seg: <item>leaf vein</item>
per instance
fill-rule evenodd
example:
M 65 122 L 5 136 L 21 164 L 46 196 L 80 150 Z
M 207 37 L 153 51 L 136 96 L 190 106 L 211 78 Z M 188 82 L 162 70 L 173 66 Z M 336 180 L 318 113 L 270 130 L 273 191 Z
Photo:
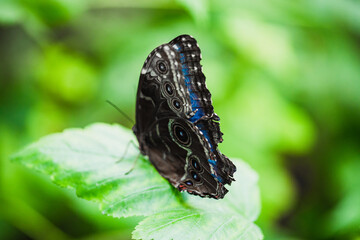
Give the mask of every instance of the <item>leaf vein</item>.
M 215 233 L 216 233 L 227 224 L 233 220 L 234 218 L 234 216 L 233 216 L 225 222 L 223 223 L 215 229 L 212 233 L 212 234 L 209 235 L 211 240 L 212 239 L 214 239 L 210 237 L 215 235 Z
M 147 188 L 142 189 L 140 190 L 127 195 L 123 198 L 115 203 L 115 205 L 116 205 L 122 202 L 135 197 L 143 193 L 147 193 L 152 191 L 156 191 L 165 190 L 169 187 L 165 186 L 157 185 L 159 186 L 154 186 Z
M 161 225 L 157 227 L 152 229 L 149 233 L 152 233 L 156 231 L 161 228 L 165 227 L 172 224 L 173 223 L 177 222 L 182 220 L 193 216 L 200 215 L 199 213 L 193 213 L 188 215 L 187 215 L 173 220 L 164 224 Z

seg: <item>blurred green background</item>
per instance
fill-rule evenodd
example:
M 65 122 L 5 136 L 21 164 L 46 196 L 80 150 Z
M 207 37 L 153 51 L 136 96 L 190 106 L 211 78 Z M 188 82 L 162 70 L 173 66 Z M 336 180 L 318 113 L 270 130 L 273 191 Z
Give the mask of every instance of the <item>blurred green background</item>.
M 173 1 L 163 0 L 148 1 L 112 0 L 0 0 L 0 239 L 128 239 L 139 218 L 115 219 L 101 215 L 96 206 L 76 197 L 74 192 L 56 187 L 48 178 L 11 163 L 9 159 L 10 154 L 45 135 L 71 127 L 83 127 L 94 122 L 120 123 L 130 128 L 131 124 L 104 100 L 111 100 L 134 119 L 135 99 L 139 75 L 144 61 L 153 48 L 181 34 L 191 34 L 197 39 L 202 51 L 203 70 L 207 78 L 207 85 L 212 93 L 215 110 L 221 118 L 221 128 L 225 135 L 220 150 L 228 156 L 244 158 L 259 174 L 262 202 L 262 212 L 257 223 L 262 229 L 266 239 L 360 239 L 360 2 L 353 0 L 246 1 L 184 0 Z

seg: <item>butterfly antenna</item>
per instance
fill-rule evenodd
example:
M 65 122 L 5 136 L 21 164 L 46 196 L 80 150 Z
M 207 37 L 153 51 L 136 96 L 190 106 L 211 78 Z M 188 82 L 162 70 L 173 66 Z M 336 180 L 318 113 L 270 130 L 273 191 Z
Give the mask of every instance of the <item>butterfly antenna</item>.
M 135 124 L 134 120 L 133 120 L 127 115 L 119 108 L 113 103 L 111 101 L 107 100 L 105 101 L 110 104 L 112 106 L 119 112 L 129 121 L 133 124 Z

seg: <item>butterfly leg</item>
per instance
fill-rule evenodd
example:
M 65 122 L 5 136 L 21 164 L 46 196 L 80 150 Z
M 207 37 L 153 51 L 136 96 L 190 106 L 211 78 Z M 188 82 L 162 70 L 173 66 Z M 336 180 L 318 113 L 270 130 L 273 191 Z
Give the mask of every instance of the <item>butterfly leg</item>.
M 115 162 L 118 163 L 122 161 L 126 156 L 129 148 L 131 143 L 132 145 L 133 143 L 133 147 L 134 145 L 137 149 L 138 147 L 132 139 L 131 141 L 129 141 L 123 154 L 120 159 Z
M 126 175 L 127 175 L 132 172 L 135 167 L 140 155 L 142 154 L 139 153 L 136 158 L 132 166 L 125 174 Z

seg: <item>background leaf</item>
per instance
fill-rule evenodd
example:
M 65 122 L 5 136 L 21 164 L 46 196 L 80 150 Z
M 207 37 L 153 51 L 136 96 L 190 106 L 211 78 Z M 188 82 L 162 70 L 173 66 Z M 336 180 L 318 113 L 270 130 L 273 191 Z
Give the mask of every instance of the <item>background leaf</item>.
M 78 197 L 98 202 L 103 213 L 114 217 L 147 216 L 138 226 L 132 235 L 136 239 L 222 239 L 226 236 L 227 239 L 262 239 L 262 234 L 259 228 L 253 223 L 257 218 L 260 212 L 260 200 L 257 184 L 258 176 L 244 161 L 235 160 L 238 170 L 235 175 L 236 182 L 230 187 L 229 192 L 223 200 L 204 199 L 184 193 L 181 194 L 156 172 L 155 168 L 145 158 L 140 157 L 134 168 L 129 174 L 124 174 L 131 169 L 139 154 L 138 148 L 130 143 L 136 141 L 131 131 L 120 126 L 97 123 L 83 129 L 68 129 L 62 133 L 52 134 L 25 148 L 13 156 L 13 160 L 50 176 L 51 180 L 59 186 L 75 189 Z M 177 234 L 195 225 L 197 230 Z
M 93 122 L 118 123 L 129 128 L 133 125 L 104 102 L 108 99 L 115 103 L 130 117 L 135 115 L 136 93 L 141 67 L 150 51 L 180 34 L 191 34 L 198 40 L 203 58 L 201 62 L 216 113 L 221 117 L 221 129 L 225 136 L 220 148 L 226 155 L 243 159 L 258 173 L 262 210 L 257 222 L 266 239 L 360 239 L 359 181 L 360 103 L 360 2 L 353 0 L 271 0 L 267 1 L 159 0 L 77 0 L 0 0 L 0 239 L 53 239 L 57 238 L 96 239 L 129 239 L 134 228 L 143 217 L 110 218 L 98 211 L 98 204 L 79 198 L 66 188 L 56 188 L 46 176 L 9 162 L 10 155 L 39 138 L 72 127 L 83 127 Z M 101 187 L 80 184 L 80 180 L 97 181 L 90 178 L 91 172 L 76 173 L 68 171 L 68 182 L 77 187 L 77 192 L 95 200 L 102 192 L 116 187 L 116 180 Z M 65 184 L 66 177 L 57 175 L 59 184 Z M 58 169 L 56 164 L 48 164 L 47 168 Z M 133 161 L 125 166 L 131 168 Z

